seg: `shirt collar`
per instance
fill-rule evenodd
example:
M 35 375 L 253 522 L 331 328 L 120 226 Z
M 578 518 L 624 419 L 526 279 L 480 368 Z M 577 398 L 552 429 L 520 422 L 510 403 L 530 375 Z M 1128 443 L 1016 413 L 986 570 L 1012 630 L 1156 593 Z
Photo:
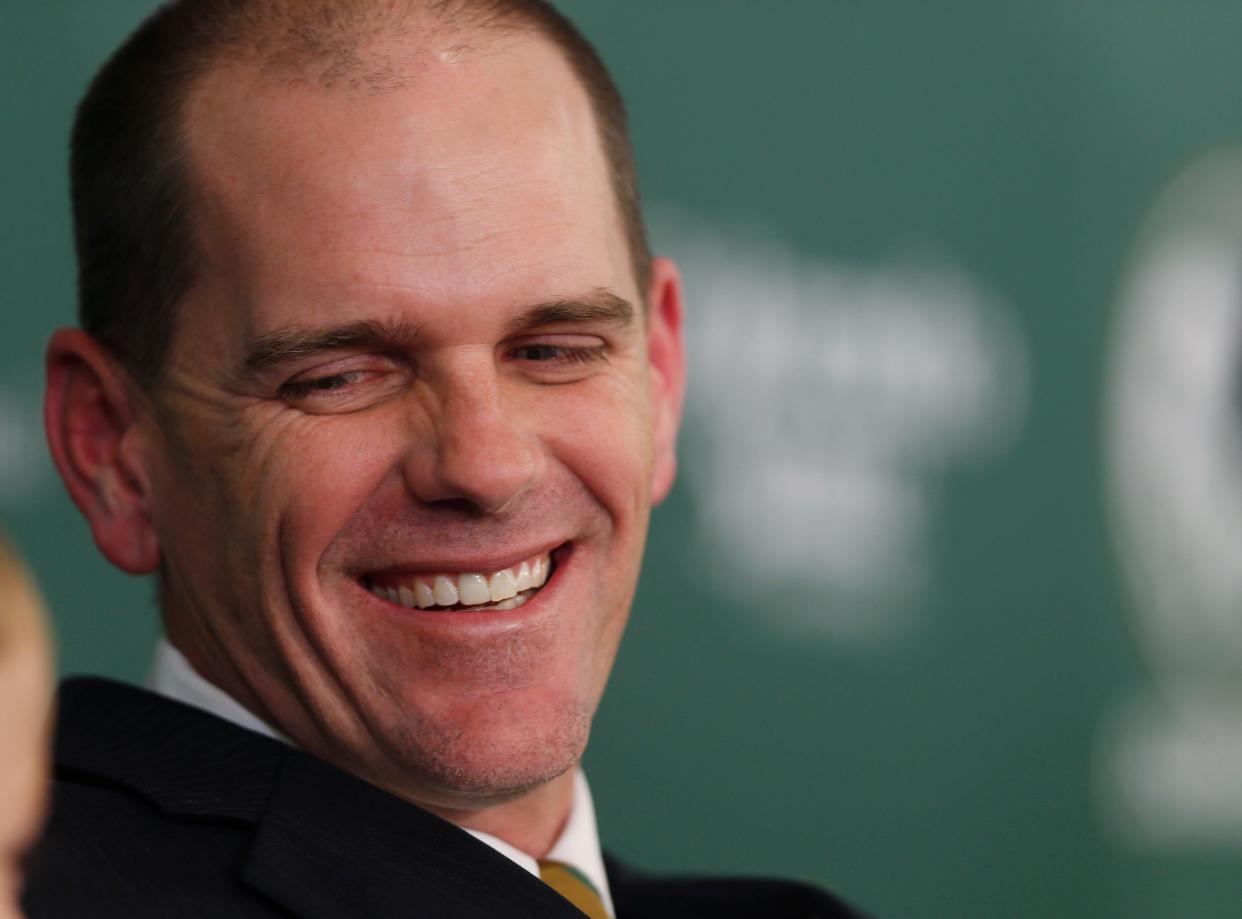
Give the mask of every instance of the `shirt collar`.
M 251 712 L 222 690 L 199 675 L 185 657 L 163 637 L 157 643 L 147 682 L 148 688 L 162 695 L 206 711 L 243 728 L 292 744 L 289 740 Z
M 584 772 L 579 768 L 575 771 L 573 801 L 568 819 L 560 834 L 545 858 L 570 865 L 584 876 L 598 892 L 609 916 L 616 915 L 610 892 L 599 839 L 592 797 Z M 467 832 L 503 854 L 534 875 L 539 876 L 538 861 L 530 855 L 487 833 L 467 828 Z
M 162 636 L 157 644 L 147 684 L 155 692 L 206 711 L 246 729 L 292 744 L 288 739 L 196 672 L 185 657 Z M 602 856 L 592 796 L 584 774 L 580 768 L 575 771 L 573 800 L 568 820 L 546 858 L 568 864 L 583 874 L 599 892 L 610 917 L 615 915 Z M 467 829 L 469 833 L 533 874 L 539 876 L 538 862 L 534 857 L 489 834 Z

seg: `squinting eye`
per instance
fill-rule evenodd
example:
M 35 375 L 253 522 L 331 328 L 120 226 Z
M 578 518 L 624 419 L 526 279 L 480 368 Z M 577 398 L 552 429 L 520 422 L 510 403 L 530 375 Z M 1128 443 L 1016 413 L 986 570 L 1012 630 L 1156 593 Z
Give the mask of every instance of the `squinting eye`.
M 361 371 L 357 371 L 327 376 L 303 381 L 292 381 L 284 383 L 280 388 L 280 396 L 286 400 L 303 398 L 318 393 L 328 393 L 342 389 L 359 380 L 365 375 Z
M 411 380 L 410 367 L 401 359 L 379 354 L 355 356 L 309 368 L 278 386 L 275 396 L 294 410 L 313 415 L 345 414 L 363 410 L 386 401 L 402 392 Z
M 568 347 L 539 343 L 519 346 L 512 352 L 516 359 L 544 363 L 584 364 L 607 359 L 606 346 L 601 346 L 586 348 Z

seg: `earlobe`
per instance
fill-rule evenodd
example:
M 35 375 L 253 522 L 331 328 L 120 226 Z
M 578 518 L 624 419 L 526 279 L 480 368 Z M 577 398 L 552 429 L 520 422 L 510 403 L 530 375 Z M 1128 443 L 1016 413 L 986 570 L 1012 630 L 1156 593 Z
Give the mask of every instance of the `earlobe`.
M 674 262 L 665 257 L 653 260 L 651 284 L 648 293 L 648 354 L 652 373 L 651 388 L 654 455 L 652 489 L 653 504 L 661 502 L 671 490 L 676 474 L 676 442 L 682 415 L 686 378 L 686 363 L 682 329 L 684 312 L 683 290 L 679 271 Z
M 116 362 L 98 342 L 80 329 L 57 329 L 48 345 L 46 364 L 47 384 L 44 412 L 46 430 L 53 459 L 71 497 L 90 524 L 95 541 L 105 556 L 122 570 L 135 574 L 151 573 L 159 564 L 158 542 L 148 514 L 149 482 L 137 425 L 136 405 L 131 385 Z

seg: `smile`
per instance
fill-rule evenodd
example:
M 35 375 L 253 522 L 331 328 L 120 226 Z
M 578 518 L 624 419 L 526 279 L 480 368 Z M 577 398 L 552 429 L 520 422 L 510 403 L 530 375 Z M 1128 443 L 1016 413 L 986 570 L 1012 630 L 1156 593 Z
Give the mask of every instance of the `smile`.
M 516 609 L 532 598 L 547 581 L 553 568 L 551 553 L 542 553 L 511 567 L 491 572 L 447 572 L 429 573 L 376 572 L 363 577 L 363 585 L 379 598 L 406 608 L 437 611 L 483 611 Z

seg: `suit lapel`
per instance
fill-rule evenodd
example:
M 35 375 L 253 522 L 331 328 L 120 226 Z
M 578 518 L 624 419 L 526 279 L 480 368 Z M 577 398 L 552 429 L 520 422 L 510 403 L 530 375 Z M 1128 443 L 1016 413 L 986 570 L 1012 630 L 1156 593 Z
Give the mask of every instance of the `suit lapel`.
M 447 917 L 469 919 L 500 916 L 581 919 L 580 913 L 538 879 L 460 829 L 365 782 L 292 749 L 283 758 L 274 793 L 260 824 L 242 874 L 245 882 L 301 917 Z
M 279 742 L 235 726 L 212 715 L 145 690 L 100 678 L 67 679 L 59 688 L 55 759 L 57 772 L 78 773 L 101 778 L 147 798 L 169 816 L 221 818 L 257 823 L 271 794 L 283 746 Z
M 172 818 L 237 822 L 256 828 L 239 881 L 298 916 L 310 919 L 366 919 L 370 917 L 425 919 L 511 916 L 537 919 L 581 919 L 580 912 L 535 877 L 452 824 L 311 756 L 188 706 L 137 688 L 93 678 L 66 681 L 61 687 L 56 757 L 59 771 L 96 776 L 140 794 Z

